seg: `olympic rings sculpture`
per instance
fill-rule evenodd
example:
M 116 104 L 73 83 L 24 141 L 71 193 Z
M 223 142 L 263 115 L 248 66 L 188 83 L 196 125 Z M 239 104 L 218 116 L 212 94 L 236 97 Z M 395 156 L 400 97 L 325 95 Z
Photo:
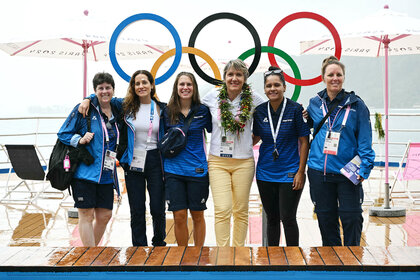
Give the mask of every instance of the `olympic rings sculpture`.
M 182 47 L 182 53 L 186 53 L 193 54 L 197 55 L 201 57 L 208 63 L 212 70 L 214 74 L 216 79 L 220 80 L 221 76 L 219 68 L 218 68 L 216 63 L 209 55 L 202 51 L 198 49 L 190 47 Z M 168 59 L 170 57 L 175 55 L 176 49 L 171 49 L 160 56 L 157 61 L 156 61 L 152 67 L 152 70 L 150 71 L 153 76 L 156 76 L 156 74 L 158 70 L 162 63 Z
M 261 52 L 273 53 L 283 58 L 291 67 L 294 74 L 297 79 L 300 79 L 301 77 L 300 71 L 296 63 L 288 54 L 281 50 L 280 49 L 268 46 L 263 46 Z M 242 54 L 238 57 L 239 59 L 244 60 L 255 53 L 255 48 L 252 48 Z M 293 101 L 297 101 L 301 90 L 301 86 L 297 85 L 296 84 L 294 91 L 294 92 L 291 98 Z
M 209 16 L 202 20 L 194 29 L 189 40 L 188 47 L 182 47 L 180 37 L 178 33 L 171 23 L 165 19 L 155 14 L 145 13 L 137 14 L 129 17 L 121 22 L 113 32 L 109 45 L 109 53 L 112 65 L 120 77 L 129 82 L 130 76 L 124 72 L 117 62 L 115 51 L 116 43 L 120 34 L 127 26 L 136 21 L 145 20 L 150 20 L 155 21 L 165 26 L 171 34 L 175 43 L 175 49 L 170 50 L 161 55 L 152 67 L 151 73 L 155 76 L 159 68 L 164 61 L 171 56 L 175 56 L 174 60 L 170 68 L 160 77 L 155 78 L 155 84 L 157 85 L 164 82 L 174 74 L 181 61 L 182 53 L 188 53 L 191 65 L 195 72 L 204 80 L 214 85 L 219 85 L 223 82 L 218 67 L 212 58 L 205 52 L 194 47 L 199 32 L 208 24 L 216 20 L 223 19 L 228 19 L 236 21 L 246 27 L 251 34 L 254 41 L 255 47 L 242 53 L 238 58 L 244 60 L 254 54 L 253 60 L 249 68 L 249 74 L 251 75 L 257 67 L 263 52 L 268 53 L 268 57 L 271 65 L 279 67 L 273 55 L 277 55 L 284 59 L 291 67 L 295 77 L 291 77 L 284 72 L 285 80 L 296 86 L 292 98 L 295 102 L 298 98 L 301 90 L 301 86 L 306 86 L 313 85 L 322 81 L 321 76 L 306 80 L 301 79 L 301 75 L 298 67 L 294 60 L 286 53 L 279 49 L 274 47 L 275 40 L 280 30 L 288 23 L 294 20 L 302 18 L 307 18 L 315 20 L 326 26 L 333 36 L 335 47 L 335 55 L 339 60 L 341 56 L 341 40 L 339 35 L 332 23 L 325 18 L 317 14 L 309 12 L 299 12 L 290 15 L 279 21 L 272 31 L 268 41 L 268 46 L 261 46 L 261 42 L 258 33 L 252 24 L 244 18 L 236 14 L 230 13 L 217 13 Z M 197 63 L 195 55 L 202 57 L 211 67 L 215 77 L 213 78 L 204 73 Z

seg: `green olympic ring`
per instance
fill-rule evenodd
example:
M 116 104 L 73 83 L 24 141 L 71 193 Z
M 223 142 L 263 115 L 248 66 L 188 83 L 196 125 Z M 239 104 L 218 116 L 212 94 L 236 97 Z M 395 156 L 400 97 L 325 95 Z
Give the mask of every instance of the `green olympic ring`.
M 261 49 L 261 53 L 271 53 L 279 56 L 285 60 L 290 66 L 296 79 L 301 79 L 301 76 L 300 71 L 295 61 L 286 53 L 280 49 L 274 47 L 268 46 L 262 46 Z M 244 60 L 254 54 L 255 54 L 255 48 L 251 48 L 243 53 L 237 58 L 243 60 Z M 301 86 L 297 85 L 295 85 L 295 87 L 293 95 L 292 94 L 291 100 L 292 100 L 296 102 L 298 100 L 301 90 Z

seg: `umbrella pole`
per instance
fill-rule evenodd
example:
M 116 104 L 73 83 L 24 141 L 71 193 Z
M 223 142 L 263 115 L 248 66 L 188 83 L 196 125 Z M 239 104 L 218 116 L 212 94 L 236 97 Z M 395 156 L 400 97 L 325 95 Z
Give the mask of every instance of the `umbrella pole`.
M 406 209 L 401 207 L 390 207 L 390 195 L 389 178 L 388 143 L 389 145 L 388 138 L 388 92 L 388 57 L 389 45 L 390 41 L 387 35 L 382 40 L 383 45 L 384 43 L 385 55 L 385 103 L 384 101 L 385 107 L 385 185 L 385 203 L 384 207 L 371 207 L 369 210 L 369 215 L 373 216 L 388 217 L 398 217 L 406 215 Z
M 387 37 L 385 40 L 384 38 L 385 56 L 385 99 L 384 97 L 385 103 L 385 158 L 385 204 L 384 208 L 386 209 L 390 209 L 390 197 L 389 190 L 390 192 L 389 185 L 389 148 L 388 150 L 389 144 L 389 133 L 388 120 L 389 116 L 388 105 L 389 107 L 388 100 L 389 100 L 388 95 L 388 60 L 389 44 L 389 40 Z
M 84 63 L 83 80 L 83 98 L 86 98 L 87 92 L 87 55 L 88 47 L 89 47 L 86 41 L 84 39 L 82 45 L 83 49 Z

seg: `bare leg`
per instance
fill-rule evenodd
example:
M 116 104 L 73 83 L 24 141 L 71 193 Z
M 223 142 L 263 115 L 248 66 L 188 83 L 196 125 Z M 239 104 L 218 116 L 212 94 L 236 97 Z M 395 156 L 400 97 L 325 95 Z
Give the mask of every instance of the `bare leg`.
M 83 244 L 83 246 L 90 247 L 94 247 L 95 245 L 95 239 L 93 229 L 94 212 L 95 208 L 83 209 L 79 208 L 78 210 L 79 218 L 78 227 L 79 225 L 79 232 L 81 240 Z
M 200 247 L 202 247 L 204 244 L 206 232 L 206 226 L 204 216 L 204 211 L 190 211 L 192 217 L 194 233 L 193 232 L 194 240 L 194 245 Z
M 112 210 L 103 208 L 95 208 L 95 220 L 93 226 L 93 230 L 95 242 L 95 246 L 97 246 L 101 240 L 107 225 L 112 216 Z
M 173 211 L 174 219 L 175 235 L 178 246 L 188 246 L 188 242 L 189 236 L 187 222 L 187 212 L 186 208 L 181 210 Z

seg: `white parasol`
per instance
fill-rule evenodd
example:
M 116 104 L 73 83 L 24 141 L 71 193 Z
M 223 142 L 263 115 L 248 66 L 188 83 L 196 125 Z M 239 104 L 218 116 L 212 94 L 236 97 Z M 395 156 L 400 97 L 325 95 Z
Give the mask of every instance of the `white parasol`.
M 51 26 L 47 31 L 40 31 L 40 34 L 35 35 L 31 34 L 18 34 L 8 39 L 1 39 L 0 45 L 0 49 L 13 56 L 27 56 L 47 58 L 78 59 L 83 59 L 83 96 L 86 97 L 87 75 L 87 60 L 99 61 L 108 59 L 109 55 L 109 42 L 110 36 L 104 35 L 104 33 L 110 34 L 113 30 L 105 30 L 106 26 L 99 26 L 87 18 L 89 12 L 85 10 L 83 19 L 79 20 L 75 20 L 67 25 L 71 26 L 72 30 L 67 30 L 63 28 Z M 139 59 L 157 57 L 166 51 L 169 47 L 160 45 L 153 45 L 142 39 L 136 38 L 131 38 L 120 36 L 116 49 L 116 55 L 118 59 Z M 21 39 L 30 37 L 30 39 Z M 33 36 L 37 36 L 36 40 Z

